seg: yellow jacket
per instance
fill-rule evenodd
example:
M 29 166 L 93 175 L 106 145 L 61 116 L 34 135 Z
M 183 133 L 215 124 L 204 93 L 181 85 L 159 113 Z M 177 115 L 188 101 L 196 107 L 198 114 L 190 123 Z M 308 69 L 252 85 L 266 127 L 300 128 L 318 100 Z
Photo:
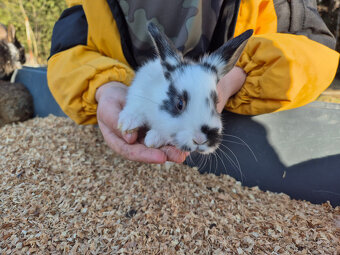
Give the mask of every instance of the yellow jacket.
M 237 64 L 245 70 L 247 77 L 242 89 L 227 102 L 226 109 L 234 113 L 253 115 L 290 109 L 304 105 L 313 101 L 329 86 L 335 76 L 339 59 L 339 53 L 320 43 L 310 39 L 298 31 L 294 34 L 278 33 L 286 24 L 278 19 L 279 14 L 273 0 L 241 0 L 238 12 L 235 30 L 235 36 L 249 29 L 254 29 L 255 35 L 249 39 L 248 43 Z M 106 0 L 67 0 L 68 6 L 74 8 L 81 6 L 86 16 L 87 28 L 87 36 L 84 44 L 74 45 L 51 56 L 48 62 L 48 82 L 51 92 L 62 109 L 71 119 L 80 124 L 93 124 L 97 122 L 96 115 L 97 103 L 95 99 L 95 93 L 97 88 L 110 81 L 116 81 L 129 85 L 134 77 L 134 72 L 125 57 L 121 43 L 118 27 Z

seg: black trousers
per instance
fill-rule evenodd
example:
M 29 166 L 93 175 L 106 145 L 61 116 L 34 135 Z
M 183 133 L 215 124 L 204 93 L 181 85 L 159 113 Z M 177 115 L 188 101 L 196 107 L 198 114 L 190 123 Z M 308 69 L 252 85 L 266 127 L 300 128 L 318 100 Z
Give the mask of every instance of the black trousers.
M 227 174 L 236 179 L 246 186 L 256 186 L 265 191 L 282 192 L 288 194 L 291 198 L 305 200 L 315 203 L 322 203 L 328 201 L 334 206 L 340 205 L 340 104 L 316 102 L 293 110 L 255 116 L 243 116 L 223 111 L 224 132 L 222 145 L 213 155 L 205 156 L 194 152 L 186 159 L 186 164 L 199 167 L 200 173 Z

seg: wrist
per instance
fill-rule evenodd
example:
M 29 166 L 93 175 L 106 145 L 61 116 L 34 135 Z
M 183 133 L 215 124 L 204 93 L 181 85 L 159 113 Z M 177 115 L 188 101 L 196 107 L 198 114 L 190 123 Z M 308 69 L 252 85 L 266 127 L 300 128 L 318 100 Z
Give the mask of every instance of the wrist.
M 97 88 L 95 96 L 96 101 L 99 102 L 99 101 L 103 94 L 106 94 L 106 92 L 116 88 L 121 88 L 126 89 L 126 86 L 124 84 L 117 82 L 110 82 L 106 83 Z
M 242 87 L 246 79 L 246 75 L 245 71 L 241 68 L 237 66 L 235 66 L 221 79 L 218 85 L 219 86 L 221 86 L 220 91 L 224 92 L 226 98 L 228 98 L 232 96 L 238 92 Z

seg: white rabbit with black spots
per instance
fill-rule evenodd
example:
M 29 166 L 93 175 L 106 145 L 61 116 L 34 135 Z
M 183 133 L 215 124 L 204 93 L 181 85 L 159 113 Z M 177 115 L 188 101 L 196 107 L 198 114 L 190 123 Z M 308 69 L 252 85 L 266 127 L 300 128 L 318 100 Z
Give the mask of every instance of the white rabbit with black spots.
M 194 61 L 184 58 L 171 42 L 158 28 L 155 24 L 149 22 L 148 29 L 157 52 L 157 57 L 146 62 L 136 73 L 134 80 L 128 90 L 126 104 L 119 116 L 118 127 L 123 133 L 133 132 L 139 128 L 145 126 L 149 129 L 146 134 L 144 142 L 146 146 L 159 148 L 164 145 L 173 145 L 182 150 L 190 152 L 195 151 L 205 154 L 213 153 L 218 147 L 222 138 L 222 123 L 220 115 L 217 111 L 217 93 L 216 86 L 219 80 L 234 67 L 247 42 L 253 31 L 249 30 L 237 37 L 227 42 L 212 54 L 203 56 L 199 61 Z

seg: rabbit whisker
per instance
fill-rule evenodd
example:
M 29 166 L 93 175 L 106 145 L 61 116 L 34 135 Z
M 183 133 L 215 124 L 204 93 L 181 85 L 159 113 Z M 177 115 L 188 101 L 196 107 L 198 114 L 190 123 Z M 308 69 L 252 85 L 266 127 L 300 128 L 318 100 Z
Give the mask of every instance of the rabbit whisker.
M 224 151 L 220 148 L 218 148 L 225 157 L 227 159 L 228 159 L 231 164 L 239 171 L 241 176 L 241 180 L 243 181 L 243 178 L 244 176 L 242 172 L 242 169 L 239 162 L 237 157 L 233 151 L 225 145 L 221 144 L 221 145 L 229 151 L 231 152 L 235 159 L 235 161 Z M 236 160 L 236 164 L 235 162 Z
M 233 160 L 234 164 L 234 166 L 238 168 L 236 169 L 241 169 L 241 167 L 237 157 L 233 151 L 227 146 L 223 144 L 220 144 L 229 151 L 231 152 L 234 157 L 236 161 L 236 164 Z M 225 151 L 223 151 L 220 147 L 219 150 L 223 153 L 227 155 Z M 230 158 L 232 157 L 227 156 Z
M 221 144 L 221 146 L 225 147 L 227 150 L 231 152 L 236 160 L 236 162 L 224 151 L 220 148 L 219 149 L 223 154 L 237 170 L 238 169 L 240 168 L 239 162 L 238 162 L 236 157 L 234 153 L 226 146 Z
M 222 139 L 221 141 L 225 142 L 230 143 L 241 145 L 245 146 L 244 145 L 244 144 L 240 142 L 237 142 L 232 140 Z
M 204 156 L 200 154 L 198 154 L 199 156 L 198 169 L 201 169 L 201 167 L 204 161 Z
M 205 162 L 202 168 L 204 168 L 206 165 L 208 161 L 209 157 L 205 155 L 204 154 Z
M 223 160 L 219 154 L 218 153 L 219 150 L 217 150 L 216 149 L 216 154 L 221 161 L 221 162 L 223 166 L 225 171 L 226 170 L 227 171 L 226 165 L 224 164 Z M 221 149 L 220 150 L 221 152 L 224 153 Z
M 217 170 L 218 160 L 217 156 L 218 156 L 217 152 L 215 150 L 215 163 L 214 174 L 216 175 Z
M 190 152 L 189 157 L 189 159 L 194 166 L 194 162 L 192 158 L 192 154 Z
M 157 105 L 158 105 L 160 104 L 146 97 L 140 95 L 134 94 L 129 93 L 129 95 L 138 97 L 142 99 L 146 100 L 153 103 Z
M 256 162 L 258 162 L 258 161 L 257 157 L 256 157 L 254 152 L 248 144 L 249 143 L 247 143 L 242 139 L 241 138 L 234 135 L 226 134 L 223 135 L 227 136 L 232 137 L 237 139 L 241 141 L 248 149 L 252 154 Z M 224 140 L 223 138 L 222 140 Z
M 212 164 L 211 163 L 212 166 L 209 173 L 213 173 L 213 170 L 215 174 L 214 162 L 213 158 L 214 160 L 216 156 L 215 155 L 216 152 L 212 152 L 214 153 L 208 154 L 211 155 L 211 159 L 210 160 Z
M 209 168 L 208 173 L 210 174 L 212 170 L 211 166 L 211 162 L 212 160 L 211 159 L 212 155 L 211 157 L 212 154 L 207 155 L 209 156 L 209 160 L 208 158 L 209 162 Z

